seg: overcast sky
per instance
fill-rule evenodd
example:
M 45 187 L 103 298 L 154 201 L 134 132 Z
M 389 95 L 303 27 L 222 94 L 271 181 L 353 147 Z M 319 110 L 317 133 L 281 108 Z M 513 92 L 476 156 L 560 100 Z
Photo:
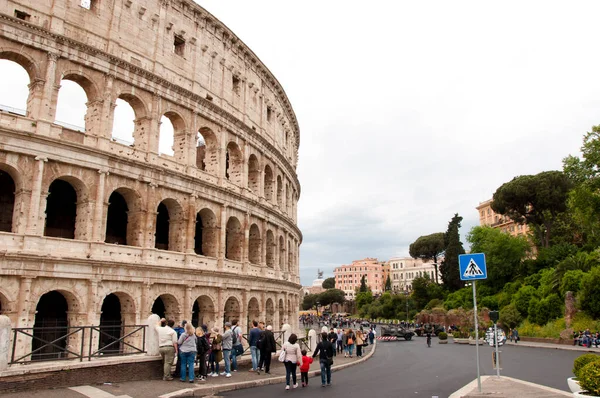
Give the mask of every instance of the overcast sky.
M 282 84 L 300 121 L 301 139 L 298 173 L 302 190 L 298 210 L 300 227 L 305 238 L 301 247 L 301 283 L 310 285 L 319 268 L 332 277 L 334 267 L 369 256 L 385 261 L 395 256 L 408 256 L 408 245 L 421 235 L 444 231 L 455 212 L 464 217 L 461 239 L 478 223 L 477 204 L 490 198 L 497 187 L 516 176 L 561 168 L 562 157 L 578 153 L 583 134 L 600 121 L 600 54 L 597 50 L 600 34 L 597 28 L 600 1 L 583 2 L 377 1 L 195 0 L 224 23 L 254 51 Z M 0 105 L 15 97 L 10 81 L 0 79 Z

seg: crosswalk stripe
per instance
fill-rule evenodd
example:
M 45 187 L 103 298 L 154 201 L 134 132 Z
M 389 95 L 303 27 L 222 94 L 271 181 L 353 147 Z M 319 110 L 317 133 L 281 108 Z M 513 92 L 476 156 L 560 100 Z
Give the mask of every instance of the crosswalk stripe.
M 109 393 L 98 388 L 90 386 L 77 386 L 75 387 L 69 387 L 69 389 L 81 394 L 89 398 L 133 398 L 127 395 L 116 396 Z

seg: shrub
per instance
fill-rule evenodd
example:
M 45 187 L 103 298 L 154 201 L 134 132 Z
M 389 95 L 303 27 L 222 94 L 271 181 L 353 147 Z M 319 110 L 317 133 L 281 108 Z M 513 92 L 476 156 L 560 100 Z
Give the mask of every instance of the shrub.
M 438 338 L 441 340 L 447 340 L 448 336 L 446 332 L 441 332 L 438 334 Z
M 581 308 L 588 314 L 594 318 L 600 318 L 600 267 L 594 267 L 591 271 L 584 276 L 581 282 L 580 298 Z
M 565 296 L 567 291 L 571 291 L 575 294 L 580 291 L 581 285 L 581 281 L 585 273 L 580 270 L 568 270 L 563 276 L 562 281 L 560 287 L 560 292 L 563 297 Z
M 520 312 L 516 308 L 514 304 L 511 304 L 504 307 L 500 310 L 500 315 L 499 319 L 501 324 L 507 328 L 513 328 L 521 322 L 522 318 Z
M 589 353 L 591 354 L 585 354 L 578 357 L 574 360 L 574 364 L 573 369 L 572 371 L 575 376 L 575 377 L 580 378 L 580 372 L 584 366 L 591 362 L 597 361 L 600 360 L 600 355 Z
M 536 289 L 532 286 L 522 286 L 513 297 L 513 303 L 515 304 L 516 308 L 522 316 L 527 316 L 530 302 L 532 298 L 537 295 Z
M 579 376 L 578 378 L 582 389 L 596 396 L 600 395 L 600 361 L 596 360 L 598 361 L 591 362 L 585 365 L 579 372 Z

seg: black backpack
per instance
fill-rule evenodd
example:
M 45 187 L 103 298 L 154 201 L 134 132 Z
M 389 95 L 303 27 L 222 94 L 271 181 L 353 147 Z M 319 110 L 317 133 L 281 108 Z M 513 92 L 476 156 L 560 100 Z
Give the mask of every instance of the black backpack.
M 237 345 L 237 335 L 236 330 L 237 326 L 232 329 L 232 345 Z

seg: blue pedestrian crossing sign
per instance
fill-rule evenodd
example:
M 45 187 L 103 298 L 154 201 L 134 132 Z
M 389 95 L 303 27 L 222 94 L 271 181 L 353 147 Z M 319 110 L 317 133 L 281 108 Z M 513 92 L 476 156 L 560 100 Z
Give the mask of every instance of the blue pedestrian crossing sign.
M 459 265 L 460 279 L 465 281 L 487 279 L 487 271 L 484 253 L 475 253 L 473 254 L 467 254 L 459 255 Z

